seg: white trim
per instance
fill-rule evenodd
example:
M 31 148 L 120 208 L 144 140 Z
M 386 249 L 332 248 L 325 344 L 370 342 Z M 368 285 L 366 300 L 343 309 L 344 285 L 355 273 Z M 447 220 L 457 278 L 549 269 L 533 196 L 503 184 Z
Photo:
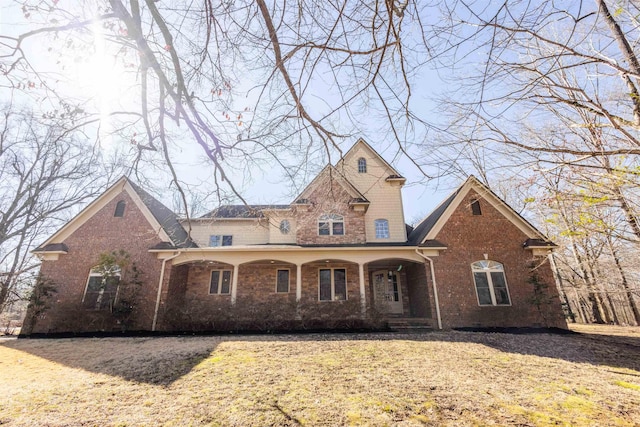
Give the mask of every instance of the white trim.
M 467 195 L 471 189 L 475 190 L 478 196 L 477 200 L 482 199 L 488 203 L 512 223 L 529 238 L 538 238 L 546 240 L 546 237 L 498 197 L 487 187 L 471 175 L 458 191 L 455 197 L 439 218 L 421 243 L 423 243 L 427 240 L 435 239 L 438 234 Z M 443 201 L 444 203 L 450 196 Z
M 362 157 L 361 157 L 357 159 L 357 172 L 366 174 L 367 172 L 367 163 L 366 158 Z
M 86 282 L 84 292 L 82 297 L 81 304 L 84 304 L 90 281 L 92 277 L 100 277 L 105 279 L 105 275 L 96 270 L 96 267 L 92 267 L 89 272 Z M 118 284 L 116 288 L 116 294 L 114 297 L 113 303 L 115 304 L 119 293 L 120 283 L 122 279 L 122 271 L 120 267 L 116 266 L 111 277 L 118 277 Z
M 214 269 L 210 270 L 209 279 L 209 284 L 208 295 L 231 295 L 232 293 L 233 269 L 224 268 L 222 269 Z M 221 293 L 222 288 L 223 276 L 224 272 L 228 272 L 230 273 L 229 293 Z M 217 292 L 212 294 L 211 289 L 211 285 L 212 277 L 214 272 L 219 272 L 219 275 L 217 287 Z
M 339 160 L 338 165 L 341 163 L 345 164 L 349 157 L 353 156 L 355 152 L 358 145 L 363 145 L 367 149 L 377 158 L 383 163 L 383 165 L 391 171 L 390 175 L 396 175 L 401 176 L 401 174 L 390 164 L 369 144 L 362 138 L 359 138 L 353 146 L 345 153 L 343 157 Z
M 346 235 L 345 220 L 345 216 L 341 214 L 326 213 L 319 216 L 316 223 L 317 227 L 317 236 L 321 237 L 324 236 L 342 236 Z M 320 222 L 329 224 L 329 234 L 320 234 Z M 342 223 L 342 234 L 334 234 L 333 225 L 335 223 Z M 325 216 L 329 219 L 324 220 L 320 219 Z M 341 217 L 341 220 L 336 219 L 331 217 Z
M 299 204 L 295 203 L 298 199 L 305 199 L 307 195 L 315 189 L 317 183 L 323 175 L 330 173 L 329 178 L 338 182 L 339 185 L 344 188 L 351 197 L 358 198 L 364 198 L 363 194 L 359 192 L 357 188 L 332 165 L 328 164 L 318 174 L 305 188 L 300 194 L 296 196 L 290 206 L 295 206 Z
M 302 271 L 302 264 L 296 264 L 296 302 L 298 302 L 301 300 L 302 290 L 302 277 L 301 279 Z
M 471 271 L 478 304 L 481 307 L 497 307 L 504 306 L 502 307 L 512 306 L 511 298 L 504 268 L 504 264 L 491 260 L 482 260 L 478 261 L 471 262 Z M 494 272 L 500 272 L 503 276 L 509 304 L 498 304 L 496 299 L 493 279 L 490 273 Z M 485 273 L 489 289 L 491 301 L 491 304 L 481 304 L 479 300 L 478 287 L 476 282 L 475 273 Z M 480 268 L 474 266 L 474 264 L 481 261 L 489 261 L 500 265 L 500 267 Z
M 152 321 L 152 333 L 156 330 L 158 314 L 161 300 L 161 296 L 164 278 L 164 274 L 166 265 L 166 262 L 180 255 L 179 251 L 171 256 L 163 259 L 161 268 L 160 277 L 159 281 L 155 307 L 153 320 Z
M 159 238 L 164 241 L 173 242 L 166 233 L 161 225 L 152 214 L 129 183 L 126 177 L 122 177 L 101 195 L 90 203 L 70 221 L 66 224 L 39 246 L 44 247 L 49 244 L 56 243 L 62 243 L 71 235 L 91 218 L 100 210 L 117 197 L 124 191 L 130 196 L 134 203 L 142 213 L 145 218 L 156 232 Z
M 438 325 L 438 329 L 441 330 L 443 329 L 442 325 L 442 321 L 438 294 L 438 290 L 436 280 L 434 264 L 433 260 L 429 257 L 420 252 L 416 248 L 416 254 L 428 261 L 430 265 L 430 269 L 434 294 L 434 300 Z
M 237 297 L 237 290 L 239 271 L 239 265 L 234 263 L 233 268 L 232 276 L 231 291 L 231 305 L 235 305 Z
M 290 268 L 276 268 L 275 292 L 277 294 L 289 294 L 291 286 L 290 285 L 290 277 L 291 273 Z M 280 271 L 286 271 L 288 272 L 287 281 L 287 291 L 285 292 L 278 292 L 278 272 Z
M 348 299 L 348 290 L 347 271 L 347 267 L 318 267 L 318 302 L 324 302 L 347 301 Z M 320 300 L 320 270 L 331 270 L 331 280 L 330 284 L 331 288 L 331 300 Z M 334 271 L 336 270 L 344 270 L 345 284 L 345 296 L 344 300 L 335 300 L 335 278 Z
M 358 265 L 359 269 L 359 283 L 361 303 L 361 313 L 364 317 L 366 314 L 366 303 L 365 282 L 364 269 L 364 265 L 363 263 L 359 263 Z
M 385 218 L 379 218 L 374 220 L 375 239 L 381 239 L 379 240 L 386 239 L 390 239 L 390 237 L 389 220 Z M 378 223 L 384 224 L 384 225 L 386 229 L 386 237 L 379 237 L 378 234 Z

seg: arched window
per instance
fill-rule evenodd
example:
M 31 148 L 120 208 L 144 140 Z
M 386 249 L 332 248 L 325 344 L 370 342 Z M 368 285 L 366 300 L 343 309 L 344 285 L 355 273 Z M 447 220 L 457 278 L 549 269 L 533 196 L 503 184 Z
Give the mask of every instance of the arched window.
M 482 260 L 471 264 L 479 305 L 511 305 L 503 265 L 497 262 L 489 260 Z
M 366 173 L 367 171 L 367 163 L 365 158 L 359 158 L 358 161 L 358 173 Z
M 121 270 L 118 266 L 114 266 L 108 269 L 100 268 L 101 269 L 94 268 L 90 271 L 82 301 L 84 308 L 99 310 L 110 310 L 113 306 L 116 300 L 121 274 Z
M 384 239 L 389 238 L 389 233 L 388 220 L 386 219 L 377 219 L 374 221 L 375 227 L 375 234 L 377 239 Z
M 343 216 L 336 214 L 325 214 L 320 216 L 318 220 L 318 234 L 322 236 L 323 235 L 344 235 L 344 220 Z
M 126 204 L 127 203 L 123 200 L 121 200 L 117 202 L 117 203 L 114 214 L 114 217 L 123 217 Z

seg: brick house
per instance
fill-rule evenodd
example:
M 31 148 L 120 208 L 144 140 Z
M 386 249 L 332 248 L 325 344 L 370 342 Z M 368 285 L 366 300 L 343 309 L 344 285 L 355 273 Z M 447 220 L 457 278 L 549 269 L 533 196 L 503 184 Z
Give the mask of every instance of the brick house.
M 414 229 L 405 224 L 401 189 L 406 180 L 363 140 L 359 140 L 335 165 L 327 165 L 299 196 L 288 205 L 225 205 L 187 223 L 127 178 L 122 178 L 34 251 L 42 259 L 41 274 L 54 283 L 57 290 L 48 310 L 38 317 L 33 333 L 117 330 L 123 320 L 113 314 L 132 273 L 115 266 L 109 278 L 95 268 L 101 254 L 123 250 L 139 272 L 134 305 L 127 324 L 127 329 L 158 331 L 227 329 L 234 327 L 260 328 L 357 327 L 389 323 L 425 325 L 434 328 L 473 327 L 566 327 L 547 257 L 555 245 L 474 177 L 469 178 Z

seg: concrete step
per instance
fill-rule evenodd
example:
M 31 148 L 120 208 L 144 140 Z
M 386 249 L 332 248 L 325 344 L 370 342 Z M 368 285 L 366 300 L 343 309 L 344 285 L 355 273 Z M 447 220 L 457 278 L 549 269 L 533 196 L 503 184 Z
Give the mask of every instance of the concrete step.
M 432 330 L 432 319 L 428 318 L 391 318 L 387 319 L 387 323 L 390 329 L 396 331 L 419 330 Z

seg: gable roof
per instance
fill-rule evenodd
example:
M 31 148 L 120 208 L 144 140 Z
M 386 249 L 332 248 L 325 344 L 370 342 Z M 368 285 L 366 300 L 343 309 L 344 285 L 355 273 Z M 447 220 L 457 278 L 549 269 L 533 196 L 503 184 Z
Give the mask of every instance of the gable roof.
M 355 155 L 358 147 L 364 147 L 368 151 L 384 165 L 389 171 L 389 177 L 395 179 L 399 179 L 403 176 L 390 164 L 374 149 L 362 138 L 359 138 L 356 142 L 344 155 L 338 162 L 338 166 L 339 165 L 345 162 L 349 158 Z
M 356 201 L 360 203 L 367 203 L 368 201 L 363 194 L 358 191 L 332 164 L 328 164 L 305 188 L 294 200 L 293 204 L 302 203 L 308 199 L 308 195 L 314 190 L 317 183 L 321 178 L 330 173 L 330 178 L 338 182 L 347 192 L 352 197 L 352 201 Z
M 123 176 L 110 187 L 101 195 L 90 203 L 70 221 L 61 228 L 32 252 L 47 252 L 57 247 L 102 208 L 124 191 L 128 194 L 163 242 L 169 243 L 175 247 L 197 247 L 179 223 L 176 214 L 148 193 Z
M 127 178 L 127 181 L 138 195 L 143 203 L 149 210 L 168 236 L 175 247 L 197 247 L 197 245 L 192 241 L 187 233 L 180 223 L 177 215 L 163 204 L 147 192 Z
M 453 201 L 461 189 L 461 186 L 450 195 L 437 207 L 414 228 L 409 235 L 408 240 L 411 244 L 417 245 L 423 242 L 429 232 L 441 217 L 445 211 Z
M 263 210 L 282 210 L 289 209 L 291 205 L 223 205 L 199 217 L 198 219 L 243 219 L 262 218 L 264 217 Z
M 473 174 L 449 196 L 416 227 L 408 238 L 410 242 L 417 245 L 422 244 L 429 240 L 435 239 L 438 233 L 452 214 L 457 208 L 461 202 L 471 189 L 475 191 L 508 219 L 517 227 L 529 238 L 526 242 L 543 242 L 548 246 L 555 246 L 545 236 L 485 185 L 478 180 Z

